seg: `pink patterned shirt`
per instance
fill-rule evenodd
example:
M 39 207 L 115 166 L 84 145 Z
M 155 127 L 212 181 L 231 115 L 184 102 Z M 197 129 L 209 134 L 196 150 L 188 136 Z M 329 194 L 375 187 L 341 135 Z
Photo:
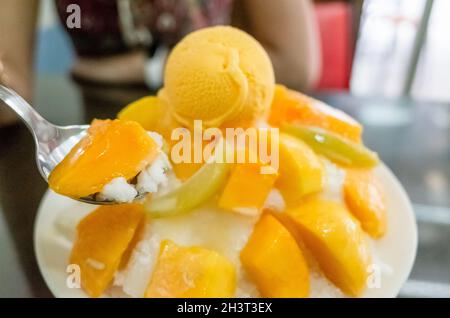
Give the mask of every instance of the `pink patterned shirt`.
M 79 55 L 104 55 L 121 53 L 137 47 L 144 47 L 151 52 L 161 45 L 172 46 L 184 35 L 194 30 L 208 26 L 222 24 L 229 24 L 233 0 L 55 0 L 59 16 L 74 44 L 76 50 Z M 68 28 L 66 21 L 72 12 L 67 12 L 67 8 L 71 3 L 80 6 L 80 28 Z

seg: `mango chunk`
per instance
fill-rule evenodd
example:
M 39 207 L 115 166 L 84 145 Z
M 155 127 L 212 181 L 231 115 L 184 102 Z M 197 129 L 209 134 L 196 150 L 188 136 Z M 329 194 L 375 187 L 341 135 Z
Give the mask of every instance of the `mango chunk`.
M 272 142 L 276 143 L 277 148 L 278 137 L 272 136 L 272 132 L 263 128 L 258 130 L 254 136 L 248 135 L 247 143 L 243 144 L 239 142 L 233 145 L 227 144 L 231 147 L 227 151 L 227 158 L 231 160 L 231 153 L 235 164 L 230 177 L 218 201 L 218 206 L 224 209 L 230 210 L 241 214 L 253 216 L 260 214 L 269 193 L 273 187 L 275 182 L 278 177 L 278 167 L 271 166 L 271 151 L 276 147 L 271 147 Z M 266 152 L 260 150 L 261 147 L 267 147 Z
M 387 214 L 384 194 L 381 185 L 371 170 L 363 170 L 349 169 L 347 172 L 344 184 L 344 197 L 348 208 L 353 215 L 359 220 L 364 231 L 374 238 L 379 238 L 384 235 L 387 229 Z
M 137 121 L 145 130 L 152 131 L 156 131 L 159 125 L 161 118 L 166 110 L 166 106 L 158 97 L 154 96 L 147 96 L 133 102 L 125 107 L 118 113 L 117 118 L 123 120 Z
M 195 163 L 191 162 L 193 163 L 178 163 L 176 164 L 172 163 L 172 167 L 176 177 L 182 181 L 185 181 L 194 175 L 204 164 L 205 163 Z
M 106 205 L 100 207 L 85 217 L 77 226 L 77 234 L 75 242 L 71 252 L 69 264 L 77 264 L 80 268 L 81 280 L 81 284 L 84 290 L 92 297 L 98 297 L 104 292 L 112 280 L 121 262 L 122 257 L 128 246 L 132 240 L 138 227 L 144 216 L 144 212 L 140 204 L 125 204 L 123 205 Z
M 279 141 L 279 155 L 280 161 L 279 176 L 275 184 L 282 194 L 286 202 L 287 206 L 294 206 L 300 203 L 304 196 L 310 194 L 322 191 L 323 188 L 324 170 L 323 164 L 313 150 L 302 141 L 289 135 L 281 133 Z
M 188 162 L 175 162 L 172 160 L 171 162 L 173 170 L 177 178 L 183 181 L 185 181 L 194 175 L 205 163 L 208 158 L 203 158 L 203 149 L 208 146 L 209 142 L 203 140 L 200 146 L 194 144 L 194 138 L 193 136 L 190 142 L 190 149 L 186 150 L 188 153 L 188 158 L 189 158 Z M 179 141 L 170 140 L 170 144 L 171 152 L 177 156 L 184 156 L 184 153 L 174 151 L 174 147 Z M 195 157 L 195 147 L 199 147 L 201 146 L 199 154 L 202 155 L 199 161 L 200 162 L 196 162 Z
M 329 130 L 349 139 L 356 142 L 361 142 L 362 126 L 352 118 L 343 112 L 337 109 L 331 107 L 322 102 L 287 88 L 281 85 L 276 85 L 274 96 L 269 116 L 269 124 L 276 126 L 280 126 L 286 123 L 296 123 L 314 126 Z
M 172 130 L 180 126 L 171 115 L 167 101 L 159 95 L 157 96 L 146 96 L 126 106 L 117 114 L 117 118 L 121 120 L 135 121 L 141 125 L 145 130 L 157 132 L 163 136 L 166 140 L 170 140 Z
M 240 257 L 243 267 L 256 284 L 260 292 L 263 297 L 307 297 L 309 294 L 309 270 L 302 252 L 293 236 L 289 232 L 275 217 L 269 214 L 264 214 L 260 220 L 256 225 L 250 238 L 243 250 L 241 252 Z
M 156 157 L 159 151 L 155 142 L 139 124 L 133 121 L 111 120 L 94 120 L 88 130 L 88 134 L 75 146 L 63 160 L 51 173 L 49 179 L 50 188 L 60 194 L 74 198 L 86 197 L 101 191 L 105 185 L 115 178 L 123 177 L 127 180 L 132 179 Z
M 214 251 L 199 247 L 181 247 L 169 240 L 166 240 L 161 243 L 160 252 L 152 277 L 145 293 L 145 297 L 150 298 L 206 298 L 233 297 L 235 292 L 236 284 L 236 278 L 235 269 L 232 263 L 224 257 Z
M 265 174 L 261 173 L 261 165 L 248 163 L 249 164 L 238 164 L 234 169 L 220 197 L 218 204 L 219 207 L 243 214 L 248 215 L 258 215 L 261 211 L 266 199 L 276 180 L 278 175 L 275 171 L 270 174 Z
M 363 232 L 358 221 L 339 203 L 323 200 L 318 198 L 314 198 L 306 201 L 298 207 L 286 210 L 286 221 L 291 223 L 289 228 L 294 228 L 299 236 L 317 260 L 322 271 L 333 283 L 345 293 L 352 296 L 359 296 L 363 292 L 365 288 L 371 262 L 371 254 Z

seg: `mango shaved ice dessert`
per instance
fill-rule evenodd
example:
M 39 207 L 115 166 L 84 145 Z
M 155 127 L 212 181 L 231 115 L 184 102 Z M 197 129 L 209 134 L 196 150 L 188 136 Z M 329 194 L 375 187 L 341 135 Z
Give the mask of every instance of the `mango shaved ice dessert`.
M 99 201 L 131 202 L 140 194 L 157 192 L 159 186 L 167 183 L 166 171 L 171 167 L 167 157 L 162 151 L 162 137 L 154 132 L 147 132 L 137 123 L 132 121 L 117 120 L 94 120 L 87 132 L 87 136 L 80 141 L 51 173 L 49 177 L 49 185 L 51 189 L 60 194 L 77 199 L 92 197 Z
M 52 172 L 49 183 L 54 191 L 72 198 L 91 197 L 101 201 L 112 201 L 124 203 L 96 208 L 78 223 L 69 263 L 79 265 L 82 271 L 81 286 L 89 297 L 129 297 L 363 297 L 370 287 L 368 283 L 373 265 L 382 265 L 372 244 L 389 232 L 387 207 L 383 188 L 374 171 L 380 164 L 377 154 L 367 148 L 362 141 L 362 126 L 350 116 L 319 101 L 275 83 L 272 65 L 262 46 L 248 34 L 234 28 L 221 26 L 199 30 L 188 35 L 174 48 L 167 61 L 164 86 L 156 96 L 147 96 L 127 106 L 112 120 L 94 120 L 86 136 Z M 265 161 L 261 153 L 247 146 L 233 150 L 233 155 L 245 154 L 245 158 L 256 157 L 255 162 L 226 162 L 224 154 L 217 151 L 198 162 L 178 162 L 171 156 L 176 144 L 170 137 L 174 127 L 192 133 L 195 120 L 202 120 L 202 129 L 251 128 L 258 129 L 257 140 L 263 138 L 260 129 L 279 128 L 279 135 L 269 135 L 269 141 L 277 140 L 278 165 Z

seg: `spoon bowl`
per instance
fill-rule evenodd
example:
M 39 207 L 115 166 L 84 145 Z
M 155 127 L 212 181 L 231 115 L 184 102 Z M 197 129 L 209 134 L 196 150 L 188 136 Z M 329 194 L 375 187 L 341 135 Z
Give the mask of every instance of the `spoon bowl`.
M 49 122 L 36 111 L 17 93 L 11 89 L 0 84 L 0 100 L 18 115 L 28 128 L 32 135 L 36 146 L 36 161 L 38 169 L 40 173 L 47 183 L 51 172 L 66 156 L 75 145 L 86 135 L 89 125 L 58 126 Z M 85 203 L 100 205 L 111 204 L 115 204 L 118 202 L 110 201 L 97 201 L 93 198 L 80 198 L 76 199 Z

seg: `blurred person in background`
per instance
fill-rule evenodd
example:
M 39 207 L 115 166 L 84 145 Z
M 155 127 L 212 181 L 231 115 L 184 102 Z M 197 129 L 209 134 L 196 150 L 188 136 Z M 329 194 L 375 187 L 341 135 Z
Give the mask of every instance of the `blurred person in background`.
M 318 34 L 311 0 L 116 0 L 54 0 L 62 24 L 68 33 L 73 43 L 77 57 L 72 69 L 72 76 L 79 82 L 92 83 L 108 86 L 116 86 L 147 85 L 155 89 L 161 84 L 163 65 L 168 52 L 184 35 L 196 29 L 208 26 L 222 24 L 232 24 L 252 34 L 265 48 L 271 57 L 275 70 L 277 81 L 296 89 L 305 91 L 315 84 L 320 73 L 320 52 Z M 1 0 L 0 5 L 0 83 L 11 87 L 28 100 L 32 98 L 34 43 L 39 0 Z M 74 3 L 80 7 L 80 28 L 72 28 L 66 23 L 72 12 L 67 7 Z M 16 116 L 0 106 L 0 127 L 16 121 Z

